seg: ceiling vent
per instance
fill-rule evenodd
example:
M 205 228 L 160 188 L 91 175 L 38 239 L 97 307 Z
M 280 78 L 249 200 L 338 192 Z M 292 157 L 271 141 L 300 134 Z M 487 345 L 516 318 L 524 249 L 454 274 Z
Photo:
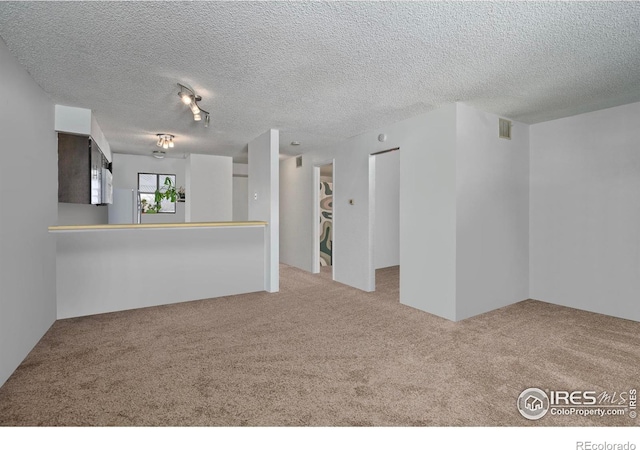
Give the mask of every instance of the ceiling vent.
M 296 168 L 298 168 L 302 166 L 302 156 L 297 156 L 296 159 Z
M 511 121 L 501 118 L 499 118 L 499 137 L 505 139 L 511 139 L 511 125 L 512 125 Z

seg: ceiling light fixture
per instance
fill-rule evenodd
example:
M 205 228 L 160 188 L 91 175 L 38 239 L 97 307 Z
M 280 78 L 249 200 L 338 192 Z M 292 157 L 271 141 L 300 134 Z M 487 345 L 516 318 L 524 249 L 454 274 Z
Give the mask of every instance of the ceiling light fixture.
M 182 100 L 185 105 L 190 105 L 192 102 L 192 96 L 187 93 L 183 91 L 181 91 L 178 95 L 180 96 Z
M 164 149 L 173 148 L 174 144 L 173 140 L 175 136 L 170 134 L 157 134 L 158 140 L 156 144 L 158 147 L 162 147 Z M 155 157 L 155 153 L 154 151 L 154 155 Z
M 198 95 L 191 89 L 179 83 L 180 91 L 178 94 L 184 104 L 189 106 L 193 115 L 194 121 L 201 121 L 204 115 L 204 119 L 205 127 L 208 127 L 210 123 L 210 113 L 200 108 L 197 102 L 201 101 L 202 97 Z

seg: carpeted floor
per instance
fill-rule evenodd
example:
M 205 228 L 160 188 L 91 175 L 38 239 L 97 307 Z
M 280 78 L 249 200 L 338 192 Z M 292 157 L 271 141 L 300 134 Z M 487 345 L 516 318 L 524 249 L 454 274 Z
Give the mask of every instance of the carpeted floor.
M 0 391 L 0 425 L 239 426 L 437 426 L 541 426 L 615 426 L 640 424 L 627 417 L 560 417 L 548 415 L 537 421 L 525 420 L 516 409 L 516 399 L 524 388 L 621 391 L 639 387 L 640 323 L 585 312 L 529 300 L 456 323 L 398 304 L 398 268 L 377 271 L 377 293 L 365 293 L 331 281 L 329 274 L 315 275 L 282 265 L 280 294 L 257 293 L 57 321 Z

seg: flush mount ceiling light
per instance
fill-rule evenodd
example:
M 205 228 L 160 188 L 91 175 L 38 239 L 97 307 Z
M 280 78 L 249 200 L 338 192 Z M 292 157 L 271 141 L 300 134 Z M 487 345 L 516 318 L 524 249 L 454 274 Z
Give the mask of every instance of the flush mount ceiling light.
M 173 148 L 174 144 L 173 140 L 175 136 L 170 134 L 157 134 L 158 140 L 156 144 L 158 147 L 162 147 L 164 149 Z
M 204 110 L 199 107 L 198 102 L 202 100 L 202 97 L 198 95 L 191 89 L 179 83 L 180 91 L 178 94 L 184 104 L 190 107 L 191 111 L 193 115 L 194 121 L 200 121 L 204 118 L 205 127 L 208 127 L 210 122 L 210 113 Z

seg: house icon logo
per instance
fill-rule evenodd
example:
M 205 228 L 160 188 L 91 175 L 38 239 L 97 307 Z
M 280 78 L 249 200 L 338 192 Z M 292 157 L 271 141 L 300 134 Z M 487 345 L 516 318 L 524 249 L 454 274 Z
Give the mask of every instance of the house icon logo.
M 528 388 L 523 391 L 518 398 L 517 407 L 521 415 L 527 419 L 532 420 L 537 420 L 545 416 L 549 408 L 549 399 L 546 393 L 540 389 L 536 388 Z
M 535 411 L 539 410 L 543 408 L 543 404 L 542 400 L 537 397 L 533 395 L 528 395 L 530 396 L 525 399 L 525 406 L 531 411 Z

